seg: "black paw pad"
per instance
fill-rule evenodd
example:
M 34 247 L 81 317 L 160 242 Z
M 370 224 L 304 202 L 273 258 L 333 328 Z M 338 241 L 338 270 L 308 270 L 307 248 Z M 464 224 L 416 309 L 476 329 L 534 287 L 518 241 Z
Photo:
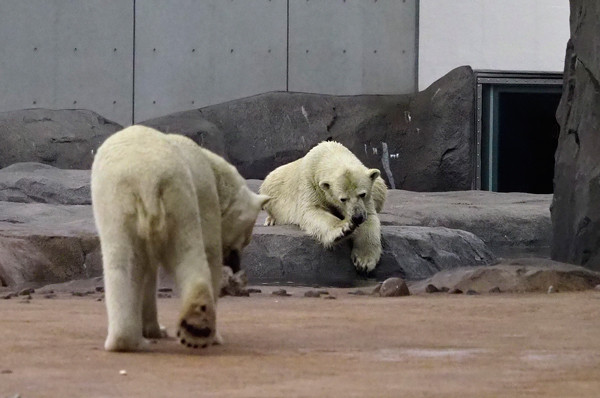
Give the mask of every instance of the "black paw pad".
M 212 332 L 211 328 L 206 327 L 202 328 L 196 327 L 195 325 L 189 324 L 185 321 L 187 320 L 182 320 L 181 323 L 181 327 L 183 328 L 190 334 L 197 337 L 201 337 L 205 338 L 211 336 Z

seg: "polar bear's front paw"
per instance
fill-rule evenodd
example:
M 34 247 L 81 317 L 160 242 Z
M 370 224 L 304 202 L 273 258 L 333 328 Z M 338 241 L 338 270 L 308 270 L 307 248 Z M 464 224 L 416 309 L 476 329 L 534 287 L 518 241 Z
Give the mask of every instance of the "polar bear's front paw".
M 190 304 L 179 322 L 178 329 L 176 334 L 181 344 L 191 348 L 204 348 L 213 343 L 216 333 L 216 323 L 215 308 L 211 300 L 204 301 L 198 300 Z
M 338 235 L 335 239 L 334 241 L 336 242 L 343 239 L 347 237 L 351 234 L 353 233 L 357 226 L 352 222 L 351 221 L 346 223 L 340 228 L 340 231 Z
M 374 270 L 379 260 L 381 255 L 380 251 L 374 251 L 373 253 L 369 253 L 368 251 L 355 248 L 352 250 L 351 257 L 353 262 L 358 272 L 362 274 L 367 275 Z
M 340 226 L 332 229 L 323 234 L 321 239 L 322 243 L 326 248 L 330 248 L 336 243 L 349 236 L 356 228 L 355 224 L 351 222 L 347 222 Z
M 276 222 L 275 218 L 270 215 L 268 215 L 265 220 L 264 225 L 265 226 L 272 226 L 276 224 Z

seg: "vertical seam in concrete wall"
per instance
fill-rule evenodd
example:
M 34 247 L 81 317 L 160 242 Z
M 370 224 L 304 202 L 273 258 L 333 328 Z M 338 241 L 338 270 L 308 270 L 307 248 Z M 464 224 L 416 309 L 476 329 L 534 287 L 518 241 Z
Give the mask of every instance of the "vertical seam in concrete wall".
M 133 12 L 133 21 L 132 25 L 133 29 L 132 36 L 133 39 L 132 48 L 132 100 L 131 98 L 132 104 L 132 108 L 131 123 L 135 125 L 135 88 L 136 66 L 136 62 L 135 64 L 136 58 L 136 0 L 132 0 Z
M 420 34 L 419 36 L 420 30 L 420 0 L 415 0 L 415 32 L 415 75 L 414 73 L 415 79 L 415 84 L 414 91 L 415 93 L 419 91 L 419 42 Z
M 289 43 L 290 21 L 290 0 L 287 0 L 287 13 L 286 11 L 287 16 L 286 29 L 287 30 L 286 35 L 286 92 L 289 91 Z

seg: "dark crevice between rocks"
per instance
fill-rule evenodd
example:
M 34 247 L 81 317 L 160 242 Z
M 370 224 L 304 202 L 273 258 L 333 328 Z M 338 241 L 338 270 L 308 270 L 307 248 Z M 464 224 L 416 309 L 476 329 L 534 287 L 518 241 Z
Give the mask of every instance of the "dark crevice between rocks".
M 580 148 L 580 140 L 579 135 L 577 130 L 573 129 L 569 129 L 567 132 L 567 135 L 573 135 L 576 145 L 577 143 L 578 151 Z
M 576 57 L 577 62 L 579 62 L 583 67 L 585 71 L 586 71 L 596 90 L 596 91 L 600 91 L 600 82 L 596 77 L 591 69 L 587 67 L 585 63 L 578 57 Z
M 337 114 L 336 109 L 334 106 L 332 109 L 334 113 L 331 119 L 327 125 L 326 128 L 327 132 L 331 132 L 329 131 L 332 129 L 336 122 L 338 117 Z
M 3 287 L 7 287 L 8 285 L 6 281 L 5 280 L 1 274 L 0 276 L 0 286 Z
M 451 155 L 452 153 L 456 151 L 457 148 L 456 147 L 452 147 L 447 149 L 446 149 L 441 156 L 440 161 L 439 167 L 441 167 L 445 161 L 447 157 Z

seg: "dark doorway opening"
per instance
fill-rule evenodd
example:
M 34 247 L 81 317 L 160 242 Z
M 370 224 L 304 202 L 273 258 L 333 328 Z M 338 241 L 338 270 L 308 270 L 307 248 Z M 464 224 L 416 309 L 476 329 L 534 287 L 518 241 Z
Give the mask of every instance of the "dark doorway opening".
M 539 74 L 529 73 L 521 73 L 516 76 L 506 76 L 498 72 L 486 72 L 478 75 L 477 83 L 478 103 L 477 115 L 478 139 L 478 173 L 477 188 L 500 192 L 523 192 L 541 194 L 553 193 L 554 158 L 560 128 L 554 117 L 562 94 L 562 78 L 560 74 L 552 74 L 542 79 Z
M 558 141 L 559 126 L 555 119 L 555 114 L 561 95 L 560 93 L 503 92 L 499 96 L 498 167 L 497 192 L 526 192 L 540 194 L 553 193 L 554 157 Z

